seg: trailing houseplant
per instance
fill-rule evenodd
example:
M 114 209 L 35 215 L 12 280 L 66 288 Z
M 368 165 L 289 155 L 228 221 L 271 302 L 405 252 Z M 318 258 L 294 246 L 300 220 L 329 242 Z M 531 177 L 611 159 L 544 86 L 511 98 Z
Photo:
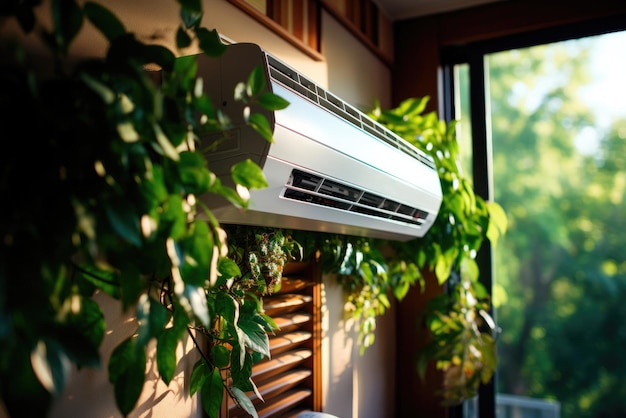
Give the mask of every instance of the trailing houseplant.
M 201 357 L 191 376 L 190 393 L 198 392 L 208 416 L 216 416 L 224 389 L 253 416 L 257 413 L 243 392 L 256 389 L 250 378 L 251 363 L 269 353 L 267 334 L 274 325 L 262 312 L 257 294 L 272 290 L 279 281 L 283 264 L 298 252 L 298 245 L 281 231 L 229 230 L 227 234 L 195 196 L 211 192 L 245 208 L 247 204 L 245 189 L 266 186 L 259 169 L 247 160 L 233 167 L 234 189 L 223 186 L 205 165 L 203 156 L 195 150 L 195 141 L 202 133 L 229 130 L 229 121 L 202 91 L 194 57 L 174 58 L 179 52 L 193 46 L 209 55 L 219 55 L 224 49 L 216 32 L 201 27 L 202 7 L 197 0 L 181 0 L 181 24 L 176 33 L 177 51 L 139 42 L 111 12 L 90 1 L 81 6 L 71 0 L 52 0 L 53 27 L 39 28 L 33 10 L 41 1 L 3 3 L 0 15 L 17 19 L 25 32 L 38 30 L 53 59 L 50 74 L 35 73 L 20 43 L 2 42 L 0 110 L 4 139 L 0 162 L 0 193 L 5 204 L 0 208 L 0 393 L 12 416 L 43 416 L 53 396 L 63 389 L 71 363 L 81 367 L 99 365 L 98 347 L 103 340 L 105 325 L 101 309 L 92 299 L 94 292 L 102 291 L 121 301 L 123 308 L 136 310 L 138 332 L 115 349 L 109 364 L 109 374 L 121 413 L 132 411 L 142 389 L 148 341 L 157 340 L 157 369 L 166 384 L 172 378 L 176 364 L 175 347 L 181 339 L 202 334 L 210 341 L 208 352 L 197 342 Z M 436 343 L 430 354 L 453 379 L 458 370 L 487 378 L 492 362 L 464 354 L 473 347 L 486 353 L 490 346 L 466 343 L 487 334 L 478 329 L 482 320 L 489 324 L 473 258 L 483 239 L 493 239 L 503 230 L 504 218 L 497 206 L 476 198 L 458 169 L 453 128 L 442 123 L 432 114 L 422 115 L 426 99 L 408 101 L 390 112 L 376 108 L 371 116 L 436 157 L 444 189 L 444 204 L 437 223 L 425 238 L 404 244 L 321 234 L 312 238 L 324 249 L 327 271 L 335 271 L 349 294 L 349 309 L 359 321 L 362 349 L 372 344 L 376 317 L 390 307 L 389 293 L 401 300 L 412 285 L 423 285 L 422 270 L 432 268 L 442 283 L 459 270 L 461 278 L 428 320 Z M 109 42 L 107 57 L 72 63 L 67 54 L 72 42 L 87 21 L 96 26 Z M 279 109 L 287 103 L 266 91 L 257 71 L 237 89 L 235 97 L 248 105 Z M 266 120 L 253 110 L 245 119 L 263 136 L 272 140 Z M 144 64 L 156 64 L 165 70 L 158 89 L 144 70 Z M 451 385 L 453 397 L 476 383 L 476 379 L 452 380 L 463 383 L 461 390 Z M 479 333 L 458 334 L 457 313 L 464 312 L 461 328 Z M 209 222 L 195 218 L 200 211 Z
M 72 367 L 100 366 L 98 349 L 104 337 L 105 317 L 92 295 L 101 291 L 119 300 L 124 310 L 133 310 L 137 319 L 136 333 L 117 346 L 109 360 L 108 373 L 120 412 L 126 415 L 133 409 L 143 388 L 147 344 L 155 339 L 157 364 L 161 379 L 168 385 L 176 369 L 176 345 L 191 334 L 201 355 L 191 377 L 190 394 L 198 392 L 207 415 L 217 416 L 225 388 L 253 416 L 257 414 L 243 391 L 254 390 L 249 362 L 269 353 L 267 334 L 273 322 L 263 315 L 257 299 L 251 295 L 260 286 L 244 274 L 251 264 L 229 255 L 226 234 L 197 196 L 211 193 L 244 208 L 248 205 L 246 189 L 266 186 L 260 168 L 247 160 L 231 168 L 236 188 L 225 187 L 207 167 L 203 155 L 195 149 L 197 137 L 207 132 L 224 132 L 230 128 L 229 118 L 204 93 L 194 56 L 175 57 L 192 49 L 215 57 L 225 49 L 217 33 L 201 26 L 202 8 L 199 0 L 179 0 L 181 22 L 176 32 L 177 51 L 139 42 L 109 10 L 96 3 L 56 0 L 49 2 L 52 27 L 41 26 L 34 12 L 40 0 L 2 2 L 0 20 L 15 19 L 25 33 L 37 33 L 51 59 L 38 62 L 19 41 L 2 39 L 0 66 L 0 116 L 3 148 L 0 158 L 0 350 L 0 399 L 11 416 L 44 416 L 55 395 L 62 392 Z M 266 119 L 255 110 L 259 106 L 278 111 L 288 103 L 267 91 L 258 69 L 236 89 L 235 98 L 246 104 L 244 119 L 269 141 L 272 137 Z M 67 54 L 73 41 L 87 22 L 96 27 L 108 41 L 106 57 L 77 60 Z M 144 69 L 149 63 L 163 69 L 158 87 Z M 197 339 L 202 333 L 209 340 L 207 345 Z
M 433 340 L 421 351 L 417 369 L 423 377 L 426 361 L 435 359 L 437 368 L 444 373 L 443 401 L 447 404 L 456 404 L 475 395 L 478 386 L 490 380 L 496 368 L 495 342 L 492 336 L 496 326 L 490 314 L 489 294 L 479 280 L 480 273 L 475 258 L 484 241 L 488 240 L 494 245 L 506 229 L 507 219 L 500 205 L 494 202 L 487 202 L 474 193 L 471 180 L 463 171 L 461 167 L 455 122 L 446 123 L 438 118 L 435 112 L 423 113 L 429 97 L 404 100 L 396 109 L 382 110 L 378 105 L 371 113 L 373 118 L 434 158 L 442 189 L 443 201 L 435 223 L 423 238 L 407 242 L 392 242 L 394 258 L 391 262 L 413 267 L 413 271 L 433 271 L 440 284 L 447 283 L 448 291 L 431 302 L 424 313 Z
M 496 326 L 490 314 L 489 294 L 479 280 L 480 273 L 475 258 L 483 242 L 488 240 L 495 245 L 499 236 L 506 231 L 506 215 L 498 203 L 485 201 L 474 193 L 470 179 L 462 171 L 454 122 L 448 123 L 439 119 L 435 112 L 424 113 L 428 98 L 407 99 L 394 109 L 384 110 L 378 105 L 370 112 L 371 117 L 434 158 L 442 187 L 443 201 L 435 223 L 424 237 L 406 242 L 377 240 L 355 237 L 320 234 L 314 240 L 323 251 L 326 271 L 337 273 L 338 279 L 348 294 L 346 307 L 359 325 L 359 337 L 362 352 L 373 343 L 377 317 L 383 314 L 390 306 L 389 295 L 401 301 L 412 286 L 425 287 L 424 272 L 433 271 L 440 285 L 445 284 L 448 290 L 433 300 L 423 312 L 424 318 L 432 337 L 430 343 L 420 351 L 417 368 L 423 378 L 428 361 L 435 361 L 437 368 L 444 373 L 444 386 L 441 392 L 443 402 L 448 405 L 456 404 L 474 395 L 479 385 L 491 380 L 496 364 L 494 333 Z

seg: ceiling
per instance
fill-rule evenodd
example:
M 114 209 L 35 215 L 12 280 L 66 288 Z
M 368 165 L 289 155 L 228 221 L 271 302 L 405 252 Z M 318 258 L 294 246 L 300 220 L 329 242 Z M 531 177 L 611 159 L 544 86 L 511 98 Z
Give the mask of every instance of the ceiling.
M 373 0 L 392 21 L 452 11 L 487 3 L 495 2 L 501 0 Z

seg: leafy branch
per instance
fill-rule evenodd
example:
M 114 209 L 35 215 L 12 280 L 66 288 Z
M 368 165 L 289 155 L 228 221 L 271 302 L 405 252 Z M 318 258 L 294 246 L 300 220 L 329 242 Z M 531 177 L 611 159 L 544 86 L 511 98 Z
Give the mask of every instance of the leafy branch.
M 440 285 L 447 282 L 449 291 L 436 298 L 423 312 L 432 336 L 432 342 L 419 353 L 418 372 L 423 377 L 426 363 L 433 359 L 446 378 L 442 395 L 445 404 L 455 404 L 474 395 L 479 383 L 490 380 L 495 368 L 495 344 L 491 335 L 496 327 L 490 314 L 488 294 L 479 281 L 479 270 L 475 257 L 485 239 L 495 245 L 499 236 L 505 232 L 507 223 L 506 215 L 498 203 L 485 201 L 474 193 L 471 181 L 462 171 L 454 122 L 446 123 L 438 118 L 434 112 L 424 114 L 428 98 L 405 99 L 396 109 L 384 110 L 378 105 L 370 112 L 371 117 L 434 158 L 442 189 L 443 199 L 436 221 L 424 237 L 406 242 L 377 240 L 364 238 L 321 234 L 298 238 L 300 242 L 314 242 L 322 250 L 325 271 L 337 273 L 338 280 L 348 295 L 346 308 L 359 325 L 359 340 L 362 352 L 374 342 L 376 319 L 390 307 L 390 295 L 401 301 L 412 286 L 425 287 L 424 271 L 433 271 Z
M 208 132 L 220 134 L 231 128 L 230 120 L 203 91 L 195 56 L 175 57 L 191 47 L 211 56 L 219 56 L 226 48 L 216 31 L 201 27 L 202 11 L 200 1 L 180 1 L 181 23 L 176 32 L 177 51 L 138 41 L 108 9 L 90 1 L 81 6 L 74 0 L 51 1 L 52 29 L 40 29 L 33 10 L 40 2 L 13 2 L 0 9 L 2 17 L 15 18 L 26 33 L 36 32 L 55 60 L 50 73 L 37 73 L 29 60 L 33 59 L 19 42 L 1 41 L 0 82 L 7 86 L 0 94 L 0 116 L 6 138 L 0 160 L 0 323 L 0 396 L 11 416 L 45 416 L 53 397 L 62 392 L 72 366 L 100 366 L 98 349 L 104 337 L 105 317 L 92 296 L 99 290 L 120 301 L 124 310 L 135 310 L 137 331 L 113 350 L 108 369 L 118 408 L 125 416 L 134 408 L 143 387 L 147 344 L 155 340 L 157 364 L 161 379 L 168 385 L 177 366 L 176 346 L 191 333 L 195 342 L 201 333 L 209 342 L 210 352 L 203 352 L 191 378 L 191 393 L 199 392 L 205 412 L 214 418 L 218 414 L 224 386 L 251 415 L 257 416 L 242 392 L 253 388 L 250 363 L 270 354 L 267 336 L 274 324 L 262 314 L 258 299 L 253 296 L 258 286 L 241 278 L 246 262 L 239 265 L 229 256 L 226 234 L 206 206 L 197 204 L 197 196 L 211 194 L 244 208 L 248 205 L 248 189 L 267 186 L 260 167 L 247 160 L 232 167 L 233 189 L 222 184 L 196 148 L 199 137 Z M 268 122 L 255 108 L 282 109 L 288 102 L 268 91 L 257 68 L 232 94 L 245 104 L 244 120 L 267 140 L 272 140 Z M 109 45 L 106 57 L 72 61 L 67 52 L 87 21 L 103 34 Z M 158 86 L 145 68 L 147 64 L 161 68 Z M 198 219 L 201 212 L 208 221 Z

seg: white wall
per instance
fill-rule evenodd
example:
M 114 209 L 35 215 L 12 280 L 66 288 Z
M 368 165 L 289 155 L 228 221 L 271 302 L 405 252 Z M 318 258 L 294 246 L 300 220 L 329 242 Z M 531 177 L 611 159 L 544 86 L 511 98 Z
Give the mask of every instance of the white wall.
M 324 12 L 321 33 L 323 61 L 316 61 L 273 33 L 225 0 L 204 0 L 205 18 L 202 24 L 237 42 L 255 42 L 263 48 L 357 108 L 370 109 L 376 98 L 387 108 L 390 103 L 391 80 L 389 69 L 328 14 Z M 392 311 L 380 319 L 375 344 L 361 357 L 356 342 L 357 332 L 345 318 L 343 293 L 333 277 L 324 277 L 325 304 L 323 315 L 323 356 L 324 410 L 342 418 L 377 418 L 385 416 L 393 410 L 395 325 Z M 178 7 L 174 0 L 107 0 L 102 2 L 120 16 L 124 24 L 141 39 L 163 43 L 163 39 L 172 39 L 178 24 Z M 87 416 L 116 417 L 111 386 L 108 382 L 105 363 L 100 371 L 84 370 L 79 373 L 53 411 L 54 417 L 77 416 L 79 410 L 88 410 Z M 183 387 L 183 376 L 189 372 L 194 360 L 189 358 L 179 364 L 176 379 L 166 388 L 155 376 L 150 362 L 146 373 L 154 379 L 147 381 L 139 408 L 132 416 L 145 416 L 192 417 L 201 415 L 195 399 L 189 399 L 178 390 Z M 104 300 L 110 328 L 102 354 L 105 361 L 118 340 L 128 332 L 129 316 L 119 315 L 119 306 L 112 302 Z M 103 38 L 92 28 L 86 27 L 71 51 L 74 56 L 103 55 L 106 47 Z M 0 28 L 3 35 L 17 29 L 8 24 Z M 178 349 L 188 353 L 190 343 Z M 34 44 L 38 42 L 34 37 L 29 37 Z

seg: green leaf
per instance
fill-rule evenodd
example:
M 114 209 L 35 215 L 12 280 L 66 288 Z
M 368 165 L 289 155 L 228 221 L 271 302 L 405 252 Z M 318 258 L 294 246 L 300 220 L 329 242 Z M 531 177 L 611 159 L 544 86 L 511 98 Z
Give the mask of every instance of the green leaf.
M 145 378 L 146 358 L 144 349 L 136 349 L 135 344 L 135 339 L 131 337 L 121 343 L 112 353 L 109 363 L 109 380 L 114 386 L 114 391 L 116 403 L 118 408 L 122 414 L 127 415 L 133 410 L 142 391 Z
M 83 12 L 75 0 L 53 0 L 51 8 L 54 28 L 54 38 L 59 49 L 64 54 L 67 52 L 71 43 L 81 29 L 83 22 Z
M 120 272 L 121 296 L 123 309 L 126 310 L 136 302 L 143 290 L 144 284 L 143 280 L 135 267 L 127 264 Z
M 154 165 L 150 167 L 150 171 L 147 171 L 141 183 L 142 189 L 141 188 L 143 194 L 148 201 L 152 202 L 155 208 L 168 197 L 168 191 L 165 182 L 163 171 L 163 167 L 159 165 Z
M 158 301 L 144 293 L 140 298 L 137 307 L 137 319 L 139 323 L 139 327 L 137 333 L 137 339 L 136 344 L 139 346 L 145 346 L 150 339 L 158 337 L 164 330 L 165 326 L 169 320 L 169 311 Z
M 162 380 L 168 385 L 173 377 L 176 369 L 176 351 L 179 339 L 176 330 L 169 328 L 160 334 L 157 340 L 157 349 L 156 354 L 158 370 Z
M 113 229 L 121 238 L 137 247 L 141 246 L 142 240 L 139 219 L 137 216 L 135 209 L 129 202 L 120 200 L 105 205 L 105 211 L 110 224 Z
M 233 384 L 244 391 L 249 391 L 253 389 L 249 379 L 252 375 L 253 356 L 247 351 L 243 345 L 233 344 L 231 359 L 231 376 L 233 380 Z M 240 353 L 240 361 L 236 361 L 233 357 L 236 353 Z M 238 332 L 243 334 L 243 330 Z
M 220 316 L 231 325 L 235 325 L 238 307 L 237 303 L 230 294 L 223 292 L 218 292 L 216 296 L 216 314 Z
M 180 156 L 178 152 L 174 147 L 169 139 L 158 124 L 154 123 L 153 128 L 154 134 L 157 141 L 158 147 L 155 147 L 160 153 L 174 161 L 180 161 Z
M 168 234 L 172 239 L 177 240 L 182 238 L 186 231 L 186 215 L 183 209 L 183 198 L 178 194 L 171 194 L 165 202 L 164 202 L 162 210 L 162 218 L 163 228 L 168 227 L 169 229 Z
M 281 97 L 272 93 L 268 92 L 261 94 L 257 100 L 260 105 L 265 109 L 274 111 L 279 110 L 285 109 L 289 105 L 288 101 Z
M 228 200 L 233 206 L 240 208 L 247 208 L 249 203 L 249 198 L 245 199 L 240 196 L 236 191 L 229 187 L 222 186 L 218 179 L 215 183 L 211 189 L 211 192 L 221 196 Z
M 187 334 L 188 330 L 189 321 L 190 321 L 189 317 L 183 308 L 179 305 L 174 298 L 173 326 L 169 330 L 175 333 L 177 339 L 180 340 Z
M 238 265 L 231 258 L 221 257 L 218 262 L 218 270 L 223 280 L 241 276 L 241 271 Z
M 186 56 L 179 57 L 175 59 L 173 72 L 169 75 L 177 81 L 173 83 L 181 89 L 188 91 L 192 90 L 195 84 L 198 65 L 196 55 L 188 55 Z
M 280 329 L 276 322 L 270 316 L 263 313 L 259 314 L 263 319 L 265 322 L 265 324 L 262 324 L 267 332 L 273 332 Z
M 437 258 L 437 261 L 435 267 L 435 273 L 439 284 L 443 284 L 450 277 L 452 265 L 452 260 L 444 255 L 442 255 Z
M 228 366 L 230 362 L 230 355 L 231 351 L 223 345 L 214 345 L 211 350 L 211 355 L 214 366 L 218 368 L 224 368 Z
M 245 344 L 247 348 L 260 353 L 270 358 L 269 341 L 268 335 L 260 324 L 251 320 L 242 318 L 238 322 L 238 327 L 245 333 Z
M 269 142 L 273 142 L 273 129 L 270 124 L 266 117 L 263 114 L 257 113 L 250 114 L 248 124 L 260 134 L 263 138 Z
M 263 67 L 257 65 L 253 70 L 249 76 L 246 85 L 246 92 L 249 97 L 253 97 L 259 95 L 265 88 L 265 75 Z
M 207 167 L 205 158 L 198 152 L 185 151 L 180 154 L 180 161 L 178 166 L 180 171 L 181 181 L 183 185 L 188 193 L 199 194 L 207 192 L 211 181 L 211 174 Z
M 467 280 L 473 282 L 477 281 L 479 277 L 479 269 L 478 265 L 475 260 L 468 257 L 463 257 L 460 268 L 460 272 L 462 280 Z
M 183 49 L 189 46 L 190 46 L 192 41 L 190 37 L 183 27 L 179 27 L 176 33 L 176 42 L 177 46 L 179 49 Z
M 59 344 L 55 341 L 50 339 L 43 339 L 38 341 L 30 356 L 32 368 L 40 383 L 51 393 L 58 395 L 62 392 L 70 372 L 69 360 Z
M 117 273 L 113 271 L 108 271 L 102 270 L 90 264 L 81 264 L 78 268 L 78 273 L 82 279 L 90 283 L 110 296 L 116 299 L 120 297 L 120 285 Z
M 494 202 L 487 202 L 486 204 L 489 214 L 489 224 L 487 232 L 487 237 L 494 246 L 497 242 L 499 237 L 503 235 L 506 231 L 508 222 L 506 214 L 502 207 L 498 204 Z
M 90 76 L 90 75 L 84 72 L 80 72 L 80 76 L 84 83 L 91 89 L 98 94 L 101 98 L 106 104 L 111 105 L 114 101 L 116 97 L 116 93 L 110 88 L 99 80 Z
M 190 396 L 193 396 L 196 392 L 200 391 L 203 386 L 206 379 L 211 371 L 207 363 L 201 358 L 195 364 L 191 374 L 189 392 L 190 390 Z
M 236 184 L 240 184 L 249 189 L 259 189 L 267 187 L 268 185 L 262 170 L 259 166 L 250 159 L 245 160 L 237 163 L 231 169 L 231 174 L 233 179 Z
M 227 47 L 226 45 L 222 43 L 220 36 L 216 30 L 209 30 L 205 28 L 199 28 L 195 31 L 199 41 L 200 49 L 208 56 L 216 57 L 222 55 L 226 51 Z
M 207 300 L 204 288 L 200 286 L 195 286 L 185 283 L 183 292 L 179 296 L 181 303 L 190 308 L 193 313 L 201 322 L 204 326 L 208 327 L 210 324 L 210 319 Z
M 186 27 L 190 28 L 198 26 L 201 22 L 202 14 L 202 5 L 201 0 L 177 0 L 181 7 L 180 11 L 181 17 Z
M 67 321 L 71 328 L 86 338 L 86 339 L 96 351 L 96 357 L 97 355 L 97 349 L 103 341 L 106 329 L 106 324 L 103 312 L 97 302 L 90 298 L 81 298 L 81 307 L 79 312 L 69 316 Z
M 205 380 L 201 390 L 201 398 L 203 409 L 210 418 L 218 418 L 222 402 L 224 390 L 222 381 L 219 369 L 215 368 L 210 373 L 207 379 Z
M 183 240 L 182 245 L 184 256 L 184 262 L 181 268 L 181 274 L 185 283 L 200 287 L 204 286 L 211 273 L 211 262 L 213 254 L 213 237 L 206 222 L 198 220 L 196 220 L 189 227 L 191 234 Z
M 252 402 L 246 394 L 242 391 L 236 387 L 231 387 L 230 389 L 232 394 L 235 398 L 240 406 L 250 415 L 254 418 L 258 418 L 257 412 Z
M 84 7 L 84 11 L 87 17 L 102 34 L 110 41 L 112 41 L 118 37 L 125 34 L 126 30 L 123 24 L 110 10 L 96 3 L 91 2 L 87 2 Z

